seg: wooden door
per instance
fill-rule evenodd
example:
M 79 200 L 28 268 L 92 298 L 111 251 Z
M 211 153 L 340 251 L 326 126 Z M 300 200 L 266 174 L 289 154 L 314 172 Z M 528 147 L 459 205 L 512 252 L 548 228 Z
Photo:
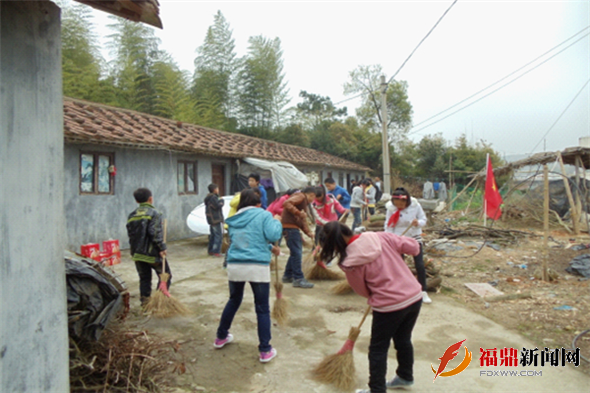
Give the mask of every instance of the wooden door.
M 222 196 L 226 195 L 226 191 L 225 172 L 225 165 L 219 164 L 212 164 L 212 183 L 214 183 L 218 185 L 219 189 L 219 194 Z

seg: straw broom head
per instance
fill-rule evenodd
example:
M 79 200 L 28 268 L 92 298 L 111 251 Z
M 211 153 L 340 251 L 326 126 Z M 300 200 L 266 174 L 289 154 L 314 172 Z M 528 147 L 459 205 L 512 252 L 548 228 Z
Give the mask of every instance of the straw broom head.
M 318 261 L 318 262 L 314 264 L 305 271 L 305 277 L 309 280 L 321 280 L 332 281 L 341 280 L 344 278 L 342 274 L 333 271 L 328 268 L 322 261 Z
M 362 325 L 371 309 L 370 305 L 365 312 L 361 321 L 358 327 L 351 327 L 348 338 L 342 348 L 336 354 L 330 355 L 323 359 L 321 363 L 313 371 L 313 375 L 315 379 L 321 382 L 333 384 L 341 390 L 350 390 L 354 387 L 356 374 L 355 369 L 353 355 L 353 351 L 355 343 L 360 333 Z
M 178 315 L 186 315 L 190 313 L 187 307 L 175 298 L 171 296 L 166 296 L 162 291 L 157 290 L 150 298 L 144 309 L 148 313 L 149 313 L 155 317 L 166 318 Z
M 348 281 L 345 280 L 333 286 L 330 290 L 331 293 L 338 295 L 344 295 L 354 293 L 354 291 L 348 282 Z
M 276 294 L 276 299 L 273 306 L 272 312 L 272 316 L 276 321 L 279 326 L 285 326 L 288 321 L 288 305 L 287 300 L 283 298 L 282 294 L 283 286 L 279 279 L 277 258 L 276 255 L 274 261 L 276 266 L 275 273 L 275 279 L 274 286 Z

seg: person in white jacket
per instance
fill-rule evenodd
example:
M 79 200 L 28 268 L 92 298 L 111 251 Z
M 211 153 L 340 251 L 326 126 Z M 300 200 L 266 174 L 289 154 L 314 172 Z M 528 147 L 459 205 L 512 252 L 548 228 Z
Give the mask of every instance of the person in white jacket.
M 418 280 L 422 287 L 423 303 L 432 303 L 426 291 L 426 275 L 423 252 L 422 228 L 427 224 L 427 218 L 420 204 L 416 199 L 411 197 L 408 191 L 403 186 L 395 189 L 392 195 L 391 201 L 386 204 L 387 212 L 384 226 L 384 230 L 400 236 L 405 232 L 405 236 L 411 237 L 418 241 L 420 245 L 420 251 L 418 255 L 414 256 L 414 262 L 417 273 Z M 409 226 L 410 228 L 406 233 Z

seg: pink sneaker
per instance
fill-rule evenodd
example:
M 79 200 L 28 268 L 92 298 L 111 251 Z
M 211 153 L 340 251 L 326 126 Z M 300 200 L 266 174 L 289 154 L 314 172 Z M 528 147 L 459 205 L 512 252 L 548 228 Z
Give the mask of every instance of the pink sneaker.
M 265 363 L 270 362 L 273 358 L 277 356 L 277 352 L 276 349 L 272 348 L 271 349 L 269 352 L 261 352 L 260 355 L 260 359 L 259 357 L 260 362 Z
M 228 334 L 226 338 L 224 339 L 215 338 L 214 346 L 216 349 L 220 349 L 224 347 L 225 345 L 230 343 L 232 342 L 234 338 L 232 334 Z

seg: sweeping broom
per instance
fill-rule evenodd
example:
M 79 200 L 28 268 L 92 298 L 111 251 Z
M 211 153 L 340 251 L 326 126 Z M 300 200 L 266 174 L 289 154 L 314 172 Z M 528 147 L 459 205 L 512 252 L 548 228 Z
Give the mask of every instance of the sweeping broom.
M 288 304 L 286 300 L 282 295 L 283 285 L 279 279 L 278 264 L 278 256 L 275 255 L 274 259 L 275 267 L 275 281 L 274 286 L 276 294 L 276 299 L 274 303 L 272 312 L 272 316 L 276 321 L 279 326 L 285 326 L 288 320 Z
M 333 286 L 330 290 L 331 293 L 338 295 L 344 295 L 349 294 L 354 292 L 348 281 L 343 281 Z M 408 231 L 411 227 L 410 225 L 402 234 L 401 236 L 404 236 Z
M 350 390 L 354 387 L 356 380 L 356 374 L 353 355 L 353 348 L 361 330 L 360 330 L 367 316 L 371 310 L 371 306 L 368 306 L 358 327 L 351 327 L 348 337 L 341 349 L 335 354 L 325 357 L 313 371 L 313 375 L 315 379 L 321 382 L 334 384 L 339 390 Z
M 306 271 L 305 276 L 308 280 L 325 280 L 327 281 L 342 280 L 343 278 L 342 274 L 329 269 L 323 261 L 319 260 L 319 255 L 321 250 L 320 246 L 317 246 L 314 252 L 310 254 L 315 259 L 315 263 L 313 263 L 308 267 Z
M 318 256 L 321 250 L 320 246 L 318 245 L 313 252 L 307 256 L 303 264 L 304 268 L 306 272 L 305 275 L 308 280 L 324 280 L 328 281 L 332 280 L 339 280 L 344 279 L 342 275 L 329 269 L 323 261 L 318 260 Z M 348 211 L 342 215 L 338 221 L 341 223 L 345 222 L 348 216 Z
M 170 277 L 168 273 L 166 273 L 166 257 L 164 256 L 162 260 L 162 273 L 159 275 L 160 281 L 158 289 L 150 298 L 145 307 L 145 311 L 156 317 L 164 318 L 176 315 L 185 315 L 189 313 L 188 309 L 168 292 L 167 283 Z M 163 228 L 164 234 L 164 243 L 166 242 L 167 222 L 168 221 L 164 220 Z

